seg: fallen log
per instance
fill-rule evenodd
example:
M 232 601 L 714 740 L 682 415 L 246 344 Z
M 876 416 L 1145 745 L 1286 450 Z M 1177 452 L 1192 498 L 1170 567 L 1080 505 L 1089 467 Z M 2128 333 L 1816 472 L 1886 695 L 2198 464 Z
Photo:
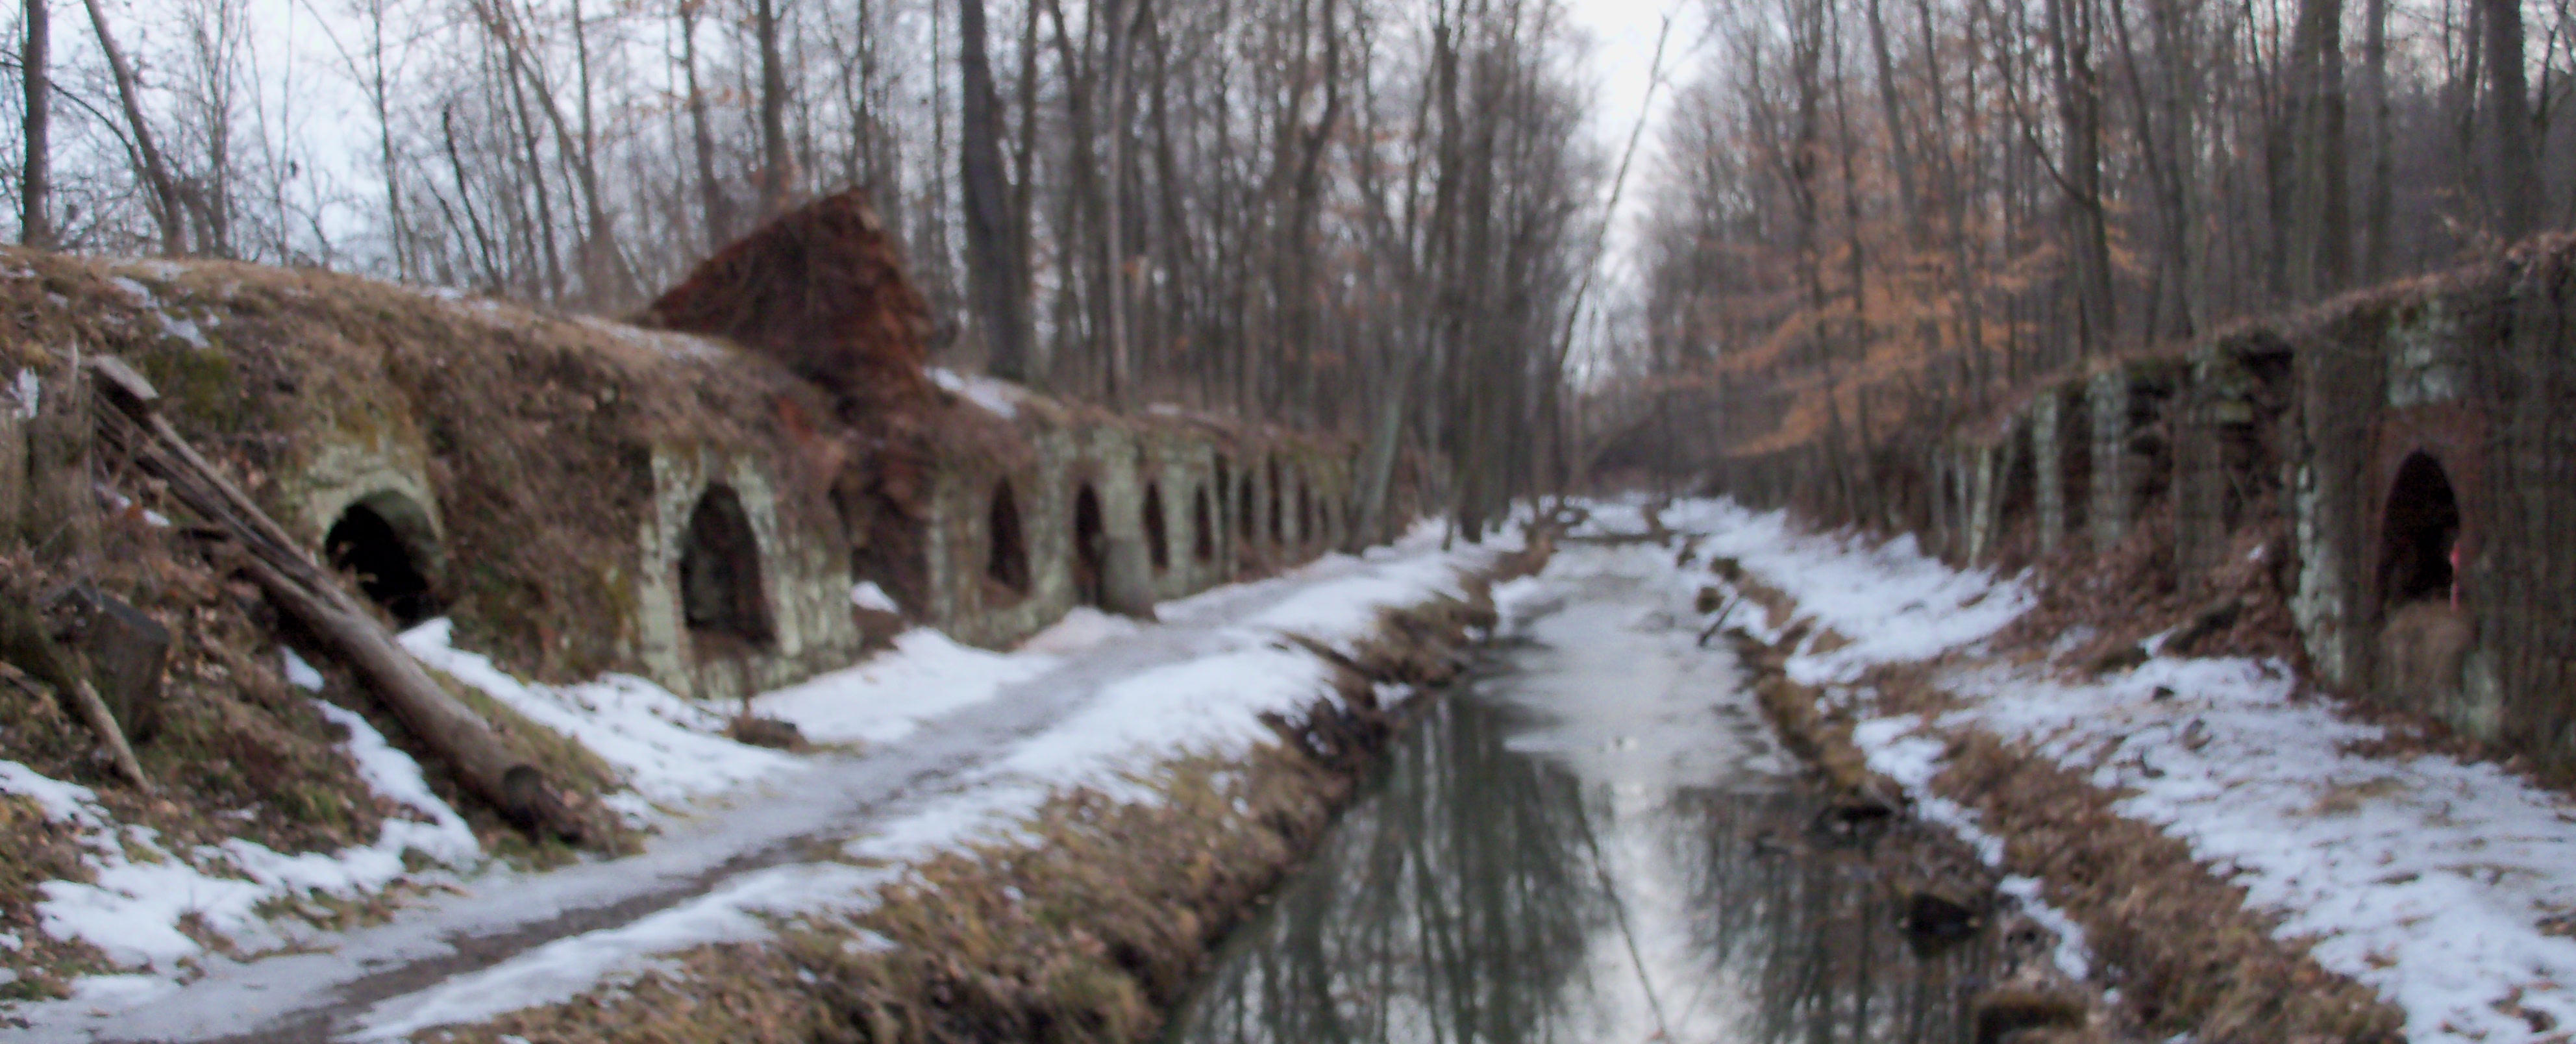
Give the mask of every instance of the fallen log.
M 172 495 L 189 509 L 222 529 L 241 550 L 241 565 L 276 604 L 326 644 L 335 657 L 353 669 L 405 726 L 453 769 L 462 784 L 523 829 L 577 840 L 584 835 L 584 819 L 538 769 L 501 737 L 482 716 L 453 696 L 395 641 L 393 634 L 277 523 L 211 465 L 157 411 L 158 394 L 142 376 L 115 358 L 92 358 L 86 368 L 105 393 L 97 397 L 100 432 L 148 474 L 166 483 Z

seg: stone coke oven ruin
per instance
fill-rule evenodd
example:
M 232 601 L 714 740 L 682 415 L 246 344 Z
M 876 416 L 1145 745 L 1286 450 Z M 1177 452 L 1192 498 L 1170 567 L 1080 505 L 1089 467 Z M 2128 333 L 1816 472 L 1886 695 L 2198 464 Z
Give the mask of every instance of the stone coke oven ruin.
M 2525 752 L 2564 772 L 2576 764 L 2576 539 L 2576 457 L 2565 436 L 2576 410 L 2576 237 L 2539 240 L 2496 262 L 2354 295 L 2314 313 L 2235 327 L 2165 354 L 2103 364 L 2044 389 L 1997 421 L 1963 430 L 1902 462 L 1922 474 L 1919 525 L 1926 547 L 1960 564 L 2017 566 L 2040 554 L 2108 554 L 2144 531 L 2144 550 L 2168 556 L 2178 603 L 2201 607 L 2220 577 L 2265 568 L 2285 603 L 2297 645 L 2318 682 L 2437 718 L 2463 734 Z M 1757 504 L 1817 502 L 1813 462 L 1794 452 L 1731 461 L 1728 489 Z
M 84 299 L 129 300 L 112 280 L 139 279 L 171 302 L 269 301 L 268 312 L 231 314 L 205 345 L 138 334 L 106 345 L 165 390 L 167 417 L 198 446 L 254 462 L 262 475 L 251 496 L 395 625 L 450 619 L 456 640 L 528 678 L 566 682 L 626 671 L 699 698 L 731 699 L 848 666 L 909 627 L 933 626 L 966 643 L 1005 647 L 1054 622 L 1083 599 L 1132 613 L 1304 557 L 1310 550 L 1258 541 L 1257 477 L 1272 461 L 1303 476 L 1320 509 L 1348 498 L 1348 444 L 1170 409 L 1126 416 L 924 366 L 928 312 L 876 217 L 854 196 L 834 196 L 782 217 L 714 256 L 630 325 L 544 314 L 493 301 L 464 302 L 334 274 L 207 263 L 144 271 L 87 258 L 43 257 L 50 278 L 88 282 Z

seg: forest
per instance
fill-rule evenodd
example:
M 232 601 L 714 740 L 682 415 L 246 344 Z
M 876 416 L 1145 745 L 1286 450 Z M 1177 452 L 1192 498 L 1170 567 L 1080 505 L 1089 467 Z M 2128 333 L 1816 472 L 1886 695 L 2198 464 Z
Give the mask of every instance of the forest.
M 1374 522 L 1407 452 L 1438 460 L 1454 513 L 1474 527 L 1514 496 L 1636 463 L 1689 472 L 1716 458 L 1808 447 L 1855 476 L 1866 447 L 1985 417 L 2040 375 L 2481 256 L 2576 219 L 2576 126 L 2560 117 L 2576 77 L 2576 8 L 2562 0 L 1687 0 L 1668 11 L 1654 71 L 1667 99 L 1641 160 L 1629 127 L 1605 136 L 1585 4 L 1561 0 L 531 0 L 21 0 L 6 185 L 20 242 L 66 250 L 318 266 L 585 313 L 624 317 L 715 249 L 799 201 L 858 186 L 894 228 L 935 315 L 938 359 L 1119 409 L 1162 403 L 1350 434 L 1364 447 L 1359 512 Z
M 2560 0 L 1757 0 L 1717 7 L 1704 60 L 1680 95 L 1644 238 L 1642 299 L 1600 427 L 1638 446 L 1690 445 L 1699 455 L 1816 451 L 1845 497 L 1867 498 L 1864 450 L 1990 419 L 2042 376 L 2164 346 L 2360 288 L 2495 256 L 2520 239 L 2576 222 L 2576 127 L 2563 117 L 2576 67 L 2576 19 Z
M 1365 513 L 1380 515 L 1399 457 L 1445 460 L 1456 513 L 1473 527 L 1571 458 L 1562 380 L 1585 275 L 1601 244 L 1603 159 L 1583 134 L 1579 40 L 1554 0 L 282 0 L 24 0 L 16 26 L 8 192 L 20 242 L 68 251 L 318 266 L 579 313 L 626 317 L 714 250 L 796 203 L 856 186 L 895 231 L 935 317 L 939 360 L 1118 409 L 1161 403 L 1349 434 L 1364 443 Z

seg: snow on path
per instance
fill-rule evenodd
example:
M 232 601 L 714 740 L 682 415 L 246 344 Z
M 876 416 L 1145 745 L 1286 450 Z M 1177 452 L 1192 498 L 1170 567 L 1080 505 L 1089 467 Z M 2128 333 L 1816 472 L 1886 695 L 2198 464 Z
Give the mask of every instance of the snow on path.
M 1220 588 L 1158 607 L 1158 626 L 1078 612 L 1010 654 L 967 649 L 920 630 L 868 664 L 759 697 L 756 705 L 829 742 L 873 744 L 864 754 L 843 746 L 796 758 L 742 747 L 704 733 L 706 710 L 632 677 L 564 687 L 525 684 L 450 646 L 435 627 L 405 636 L 415 655 L 589 744 L 662 808 L 644 809 L 663 829 L 641 855 L 528 875 L 492 866 L 455 894 L 429 897 L 384 924 L 322 939 L 313 951 L 246 960 L 200 953 L 198 978 L 93 977 L 72 1000 L 19 1006 L 29 1040 L 194 1039 L 254 1034 L 315 1039 L 327 1033 L 376 1037 L 557 1000 L 695 943 L 756 937 L 780 917 L 863 906 L 892 871 L 808 860 L 812 841 L 842 839 L 853 856 L 901 861 L 968 840 L 1004 835 L 1054 788 L 1083 784 L 1138 797 L 1126 774 L 1184 752 L 1226 753 L 1269 737 L 1256 716 L 1329 695 L 1321 662 L 1282 638 L 1291 629 L 1328 645 L 1348 646 L 1383 608 L 1456 592 L 1458 575 L 1517 547 L 1500 541 L 1443 553 L 1435 526 L 1361 557 L 1332 555 L 1277 577 Z
M 2576 940 L 2541 928 L 2576 911 L 2576 803 L 2486 765 L 2437 756 L 2373 758 L 2346 753 L 2349 745 L 2382 737 L 2381 728 L 2342 719 L 2325 700 L 2306 698 L 2287 664 L 2246 659 L 2158 657 L 2125 674 L 2089 683 L 2060 681 L 2041 669 L 1991 662 L 1954 671 L 1943 683 L 1969 705 L 1929 723 L 1911 715 L 1863 720 L 1854 734 L 1875 768 L 1905 784 L 1930 815 L 1990 844 L 1967 811 L 1930 793 L 1943 745 L 1932 732 L 1973 726 L 2020 741 L 2122 796 L 2116 810 L 2190 844 L 2196 857 L 2248 890 L 2248 904 L 2280 915 L 2279 938 L 2310 938 L 2320 964 L 2370 986 L 2406 1012 L 2408 1038 L 2418 1041 L 2518 1041 L 2576 1024 Z M 1666 514 L 1680 529 L 1710 534 L 1702 553 L 1732 555 L 1856 644 L 1829 655 L 1792 657 L 1790 671 L 1810 683 L 1848 684 L 1867 664 L 1925 657 L 1983 640 L 2029 603 L 2022 584 L 1941 566 L 1904 538 L 1881 545 L 1797 532 L 1782 513 L 1753 513 L 1727 502 L 1692 502 Z M 1865 705 L 1866 691 L 1840 693 Z
M 912 694 L 962 708 L 1042 690 L 1075 694 L 1060 717 L 1002 744 L 935 787 L 891 803 L 844 844 L 847 856 L 883 865 L 864 869 L 837 863 L 792 864 L 737 877 L 725 887 L 618 928 L 574 936 L 414 995 L 387 1000 L 365 1015 L 356 1040 L 392 1040 L 436 1025 L 484 1020 L 509 1011 L 568 999 L 592 985 L 649 965 L 651 957 L 701 943 L 761 937 L 765 921 L 827 911 L 864 911 L 879 887 L 901 876 L 900 866 L 970 842 L 1008 838 L 1054 791 L 1087 786 L 1122 801 L 1158 800 L 1138 778 L 1157 764 L 1184 755 L 1236 756 L 1276 736 L 1260 719 L 1265 712 L 1292 713 L 1333 692 L 1327 663 L 1283 638 L 1291 632 L 1343 648 L 1370 633 L 1379 611 L 1459 593 L 1460 570 L 1489 561 L 1499 547 L 1441 554 L 1431 533 L 1418 532 L 1397 550 L 1361 560 L 1338 555 L 1253 586 L 1271 594 L 1255 600 L 1232 588 L 1158 607 L 1164 625 L 1141 627 L 1078 611 L 1016 652 L 962 661 L 953 645 L 923 644 L 930 655 L 958 665 L 971 686 L 1010 675 L 1021 660 L 1034 665 L 1022 681 L 983 686 L 981 699 L 937 695 L 935 686 Z M 845 724 L 854 717 L 808 690 L 788 699 L 760 698 L 763 710 L 821 729 Z M 846 690 L 866 718 L 902 692 L 886 683 L 892 669 L 875 676 L 856 670 L 808 684 Z

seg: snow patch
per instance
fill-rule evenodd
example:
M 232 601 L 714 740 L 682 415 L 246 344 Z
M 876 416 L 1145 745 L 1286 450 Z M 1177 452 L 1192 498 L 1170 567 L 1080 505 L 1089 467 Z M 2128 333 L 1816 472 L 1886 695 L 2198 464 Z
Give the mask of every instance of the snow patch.
M 54 781 L 13 762 L 0 762 L 0 789 L 36 798 L 52 821 L 74 828 L 94 882 L 44 881 L 37 909 L 41 928 L 54 938 L 89 942 L 119 966 L 169 972 L 180 960 L 201 954 L 202 946 L 179 928 L 192 914 L 205 928 L 254 950 L 274 937 L 255 908 L 270 899 L 316 893 L 346 897 L 376 892 L 409 875 L 403 856 L 413 850 L 443 865 L 464 865 L 480 859 L 479 845 L 461 818 L 428 791 L 416 763 L 391 747 L 359 715 L 320 703 L 323 715 L 350 731 L 348 749 L 363 781 L 378 792 L 432 817 L 427 822 L 388 817 L 374 843 L 323 853 L 283 854 L 240 837 L 189 851 L 170 851 L 149 828 L 116 825 L 90 789 Z M 149 976 L 85 978 L 79 988 L 123 995 Z
M 432 1026 L 484 1020 L 510 1011 L 567 1000 L 609 978 L 630 977 L 663 967 L 653 956 L 701 945 L 766 938 L 776 920 L 828 910 L 857 913 L 873 905 L 874 890 L 895 877 L 895 872 L 825 863 L 781 866 L 735 876 L 713 891 L 618 927 L 563 938 L 477 973 L 455 977 L 430 990 L 406 998 L 393 1010 L 378 1009 L 352 1039 L 367 1041 L 399 1040 Z
M 2322 965 L 2370 986 L 2407 1012 L 2410 1040 L 2523 1039 L 2531 1024 L 2498 1006 L 2545 1012 L 2561 1026 L 2576 1020 L 2576 940 L 2543 932 L 2541 922 L 2576 905 L 2576 804 L 2490 766 L 2431 755 L 2385 760 L 2346 753 L 2352 745 L 2382 737 L 2381 728 L 2340 719 L 2323 701 L 2302 699 L 2287 664 L 2259 660 L 2158 658 L 2124 676 L 2095 683 L 2064 683 L 2021 668 L 1987 667 L 1950 679 L 1954 690 L 1979 702 L 1967 715 L 1999 735 L 2031 742 L 2043 754 L 2125 796 L 2114 809 L 2188 843 L 2197 859 L 2228 872 L 2253 907 L 2279 914 L 2278 938 L 2314 938 L 2313 954 Z
M 320 672 L 291 648 L 281 648 L 285 677 L 290 684 L 310 692 L 320 692 L 325 686 L 326 680 Z
M 853 586 L 850 596 L 851 604 L 860 609 L 893 614 L 901 614 L 901 606 L 883 588 L 873 581 L 863 581 Z
M 682 803 L 790 771 L 798 764 L 791 755 L 736 742 L 721 735 L 728 722 L 724 715 L 639 677 L 613 673 L 584 684 L 557 686 L 525 682 L 496 667 L 488 657 L 452 647 L 452 622 L 442 617 L 404 632 L 398 639 L 419 661 L 479 690 L 531 720 L 577 741 L 621 773 L 627 786 L 647 801 L 665 805 Z
M 1016 418 L 1018 407 L 1029 395 L 1025 388 L 981 374 L 963 374 L 945 367 L 928 367 L 925 372 L 941 388 L 966 399 L 986 411 L 1006 419 Z
M 898 636 L 892 649 L 854 666 L 755 697 L 754 712 L 795 724 L 806 739 L 819 743 L 894 743 L 912 734 L 928 719 L 991 700 L 1004 686 L 1031 679 L 1059 664 L 1050 656 L 998 653 L 962 646 L 936 630 L 917 628 Z
M 2004 580 L 1983 571 L 1958 571 L 1923 553 L 1910 534 L 1880 544 L 1845 535 L 1806 534 L 1794 530 L 1786 511 L 1752 512 L 1730 501 L 1696 500 L 1676 503 L 1664 516 L 1675 528 L 1709 535 L 1699 546 L 1702 558 L 1731 557 L 1797 601 L 1800 611 L 1853 641 L 1830 655 L 1796 657 L 1790 666 L 1793 679 L 1805 684 L 1849 683 L 1873 665 L 1925 659 L 1986 639 L 2035 604 L 2035 596 L 2020 579 Z

